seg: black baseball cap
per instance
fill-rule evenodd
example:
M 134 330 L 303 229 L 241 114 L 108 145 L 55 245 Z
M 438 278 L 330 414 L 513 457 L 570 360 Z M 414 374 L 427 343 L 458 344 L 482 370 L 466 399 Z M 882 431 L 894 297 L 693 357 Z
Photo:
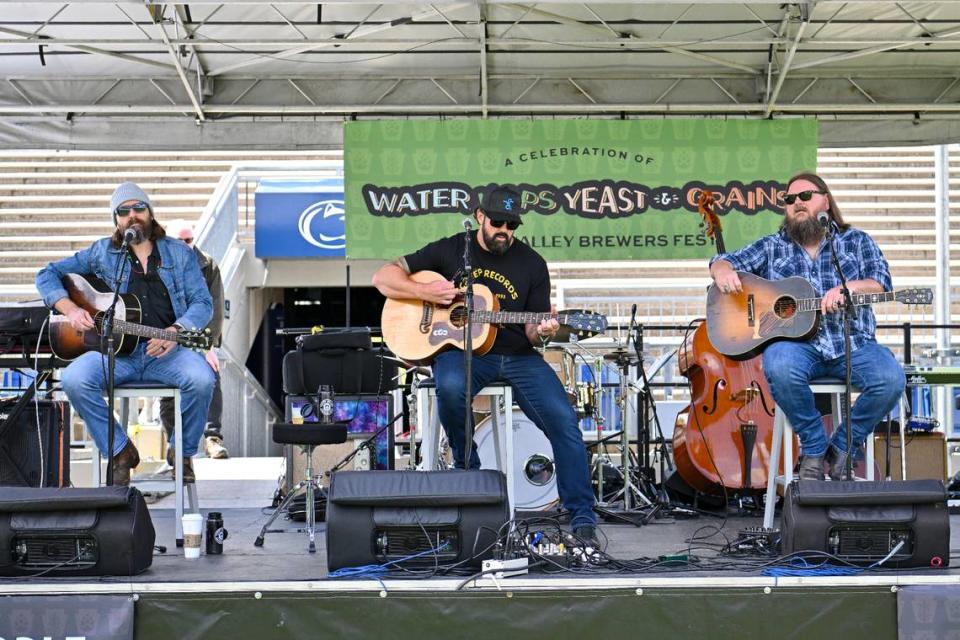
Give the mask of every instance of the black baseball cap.
M 485 195 L 481 208 L 482 212 L 491 220 L 498 221 L 515 222 L 522 225 L 520 206 L 521 198 L 519 193 L 509 187 L 501 186 L 493 189 Z

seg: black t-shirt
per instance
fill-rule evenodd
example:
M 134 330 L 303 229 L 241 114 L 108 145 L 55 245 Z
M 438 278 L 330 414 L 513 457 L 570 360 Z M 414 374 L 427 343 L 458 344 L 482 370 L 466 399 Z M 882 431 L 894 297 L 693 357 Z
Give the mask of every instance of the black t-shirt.
M 494 255 L 480 247 L 474 231 L 471 238 L 471 259 L 475 283 L 486 285 L 498 300 L 501 311 L 516 311 L 545 312 L 550 311 L 550 280 L 546 263 L 542 257 L 526 244 L 515 239 L 504 255 Z M 430 243 L 417 252 L 404 256 L 411 273 L 427 270 L 437 272 L 460 287 L 465 281 L 462 265 L 464 234 L 459 234 Z M 496 339 L 490 353 L 504 355 L 513 355 L 533 353 L 533 348 L 526 335 L 523 324 L 508 324 L 499 326 Z
M 159 275 L 158 269 L 161 263 L 161 258 L 156 244 L 154 244 L 152 254 L 148 257 L 146 273 L 131 247 L 128 254 L 131 264 L 131 273 L 127 293 L 136 296 L 140 302 L 142 313 L 141 324 L 151 327 L 165 329 L 173 325 L 176 319 L 169 294 Z

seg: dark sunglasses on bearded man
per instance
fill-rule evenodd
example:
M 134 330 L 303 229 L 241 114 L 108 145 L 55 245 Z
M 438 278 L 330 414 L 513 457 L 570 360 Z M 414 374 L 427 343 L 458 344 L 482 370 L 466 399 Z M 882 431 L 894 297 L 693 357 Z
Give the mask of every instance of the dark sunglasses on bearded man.
M 783 196 L 784 203 L 791 206 L 798 198 L 805 202 L 810 200 L 814 194 L 826 195 L 823 191 L 815 190 L 808 190 L 794 194 L 787 194 Z
M 520 226 L 520 222 L 514 221 L 493 220 L 488 218 L 491 226 L 498 229 L 506 225 L 507 229 L 514 231 Z

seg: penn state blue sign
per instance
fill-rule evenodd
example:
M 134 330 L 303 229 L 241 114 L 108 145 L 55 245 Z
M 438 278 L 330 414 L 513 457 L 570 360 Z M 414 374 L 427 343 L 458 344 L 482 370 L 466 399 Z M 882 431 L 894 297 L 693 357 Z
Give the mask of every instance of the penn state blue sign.
M 345 255 L 346 243 L 342 178 L 305 180 L 262 180 L 255 193 L 255 255 L 259 258 L 341 257 Z

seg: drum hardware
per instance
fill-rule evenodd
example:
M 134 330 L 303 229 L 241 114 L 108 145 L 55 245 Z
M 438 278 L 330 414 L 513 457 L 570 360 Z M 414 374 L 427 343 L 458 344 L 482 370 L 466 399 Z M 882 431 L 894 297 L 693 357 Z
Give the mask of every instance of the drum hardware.
M 515 407 L 513 411 L 513 433 L 504 437 L 513 438 L 514 456 L 513 469 L 505 470 L 509 482 L 514 482 L 514 505 L 517 510 L 533 511 L 547 509 L 559 501 L 556 478 L 556 471 L 552 446 L 546 436 L 520 409 Z M 492 418 L 488 417 L 478 423 L 476 429 L 477 450 L 481 461 L 481 469 L 499 469 L 493 434 L 494 425 Z

